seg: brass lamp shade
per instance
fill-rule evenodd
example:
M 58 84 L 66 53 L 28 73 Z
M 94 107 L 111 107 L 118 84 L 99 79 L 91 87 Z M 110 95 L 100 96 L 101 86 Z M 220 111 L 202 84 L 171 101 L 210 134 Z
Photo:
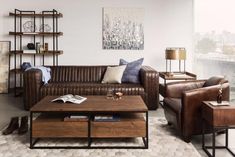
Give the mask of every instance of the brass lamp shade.
M 186 52 L 185 48 L 167 48 L 165 52 L 165 58 L 171 60 L 186 60 Z

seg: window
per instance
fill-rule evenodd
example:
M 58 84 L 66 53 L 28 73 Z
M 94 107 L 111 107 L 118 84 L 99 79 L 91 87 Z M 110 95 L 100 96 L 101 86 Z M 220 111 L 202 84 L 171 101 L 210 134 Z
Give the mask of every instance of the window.
M 194 67 L 196 71 L 200 78 L 207 78 L 211 76 L 220 75 L 224 75 L 229 81 L 233 91 L 235 91 L 235 10 L 234 8 L 235 4 L 235 0 L 194 0 L 194 26 L 195 32 L 194 37 L 194 41 L 195 58 Z

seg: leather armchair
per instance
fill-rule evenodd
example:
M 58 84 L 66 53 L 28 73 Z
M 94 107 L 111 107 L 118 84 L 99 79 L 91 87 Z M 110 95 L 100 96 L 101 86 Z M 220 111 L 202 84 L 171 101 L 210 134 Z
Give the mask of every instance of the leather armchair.
M 185 142 L 190 142 L 192 135 L 202 134 L 202 120 L 201 111 L 202 101 L 215 101 L 217 98 L 218 92 L 220 88 L 220 84 L 222 84 L 222 88 L 223 92 L 222 100 L 229 100 L 229 84 L 227 80 L 225 80 L 221 77 L 212 77 L 211 79 L 205 80 L 188 81 L 176 82 L 170 83 L 166 85 L 166 96 L 163 101 L 164 103 L 164 107 L 163 105 L 165 116 L 169 124 L 174 126 L 178 131 L 182 137 Z

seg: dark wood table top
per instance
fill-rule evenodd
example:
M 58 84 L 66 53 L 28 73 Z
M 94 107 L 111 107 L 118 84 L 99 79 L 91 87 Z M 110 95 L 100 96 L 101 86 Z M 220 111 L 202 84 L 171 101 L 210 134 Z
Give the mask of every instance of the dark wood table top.
M 202 109 L 202 113 L 203 119 L 207 121 L 210 124 L 214 126 L 228 126 L 235 125 L 235 104 L 231 104 L 227 106 L 214 106 L 210 104 L 210 101 L 203 101 Z
M 195 74 L 188 72 L 180 72 L 182 73 L 176 72 L 172 72 L 176 74 L 172 76 L 168 76 L 170 75 L 166 72 L 159 72 L 159 76 L 164 79 L 167 80 L 196 80 L 197 76 Z
M 31 108 L 30 111 L 37 112 L 89 112 L 144 112 L 148 111 L 148 109 L 141 97 L 142 96 L 122 96 L 122 98 L 118 100 L 108 99 L 104 96 L 84 96 L 88 99 L 86 100 L 80 104 L 67 103 L 57 102 L 51 102 L 51 99 L 52 100 L 58 97 L 59 96 L 47 96 L 44 98 Z

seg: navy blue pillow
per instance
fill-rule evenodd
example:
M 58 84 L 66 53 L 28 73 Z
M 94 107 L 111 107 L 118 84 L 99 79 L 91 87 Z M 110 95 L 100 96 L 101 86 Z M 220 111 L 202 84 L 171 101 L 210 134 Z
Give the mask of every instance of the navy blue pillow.
M 129 63 L 123 59 L 120 59 L 119 65 L 127 65 L 122 77 L 122 82 L 125 83 L 138 83 L 140 82 L 139 77 L 139 72 L 143 62 L 144 58 L 142 58 L 135 61 L 131 62 L 129 62 Z
M 26 69 L 32 67 L 30 63 L 28 62 L 24 62 L 21 66 L 21 70 L 25 71 Z

